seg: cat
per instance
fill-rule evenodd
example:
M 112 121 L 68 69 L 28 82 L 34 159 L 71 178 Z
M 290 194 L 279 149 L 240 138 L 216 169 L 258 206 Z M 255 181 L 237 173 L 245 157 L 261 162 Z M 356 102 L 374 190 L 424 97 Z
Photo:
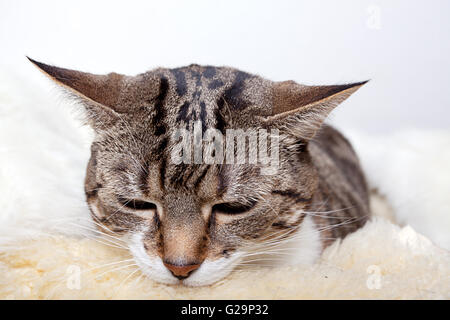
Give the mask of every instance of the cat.
M 121 237 L 126 241 L 137 264 L 148 277 L 161 283 L 200 286 L 212 284 L 224 278 L 237 266 L 255 261 L 272 265 L 273 260 L 289 263 L 313 263 L 327 246 L 363 226 L 370 217 L 368 188 L 356 154 L 344 136 L 323 121 L 334 108 L 367 82 L 324 86 L 305 86 L 292 81 L 275 82 L 233 68 L 195 65 L 172 69 L 159 68 L 134 76 L 116 74 L 98 75 L 51 66 L 28 58 L 31 62 L 58 84 L 62 86 L 84 106 L 87 123 L 94 129 L 95 134 L 85 178 L 86 199 L 93 219 L 102 229 Z M 193 131 L 197 122 L 204 134 L 209 128 L 223 133 L 225 138 L 230 130 L 277 130 L 279 160 L 275 174 L 263 174 L 263 165 L 259 163 L 173 163 L 171 155 L 178 142 L 174 137 L 178 129 Z M 273 145 L 269 151 L 276 152 Z

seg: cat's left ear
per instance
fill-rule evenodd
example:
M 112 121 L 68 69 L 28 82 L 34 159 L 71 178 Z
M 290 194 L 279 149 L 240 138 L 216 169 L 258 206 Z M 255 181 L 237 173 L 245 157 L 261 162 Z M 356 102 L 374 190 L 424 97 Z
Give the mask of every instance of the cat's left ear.
M 367 82 L 367 81 L 343 85 L 313 86 L 300 85 L 293 81 L 276 82 L 272 88 L 272 114 L 263 120 L 266 124 L 287 130 L 292 134 L 304 140 L 309 140 L 313 138 L 315 134 L 331 111 Z
M 102 128 L 118 118 L 118 114 L 121 112 L 118 101 L 124 81 L 125 76 L 117 73 L 112 73 L 105 75 L 98 75 L 52 66 L 39 62 L 27 57 L 30 61 L 54 81 L 58 84 L 69 90 L 75 96 L 81 100 L 86 109 L 88 122 L 96 129 Z

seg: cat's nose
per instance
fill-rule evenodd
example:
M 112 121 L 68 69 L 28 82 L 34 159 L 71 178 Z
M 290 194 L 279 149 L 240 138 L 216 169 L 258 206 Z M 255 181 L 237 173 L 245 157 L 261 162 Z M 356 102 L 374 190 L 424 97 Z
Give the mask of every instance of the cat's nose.
M 199 264 L 177 265 L 166 262 L 164 262 L 164 264 L 171 272 L 174 276 L 181 280 L 187 278 L 192 272 L 200 267 L 200 264 Z

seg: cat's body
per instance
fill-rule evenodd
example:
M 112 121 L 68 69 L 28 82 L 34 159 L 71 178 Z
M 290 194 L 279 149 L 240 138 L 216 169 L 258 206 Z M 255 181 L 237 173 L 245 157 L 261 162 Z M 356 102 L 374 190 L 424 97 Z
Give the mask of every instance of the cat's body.
M 350 145 L 337 131 L 321 124 L 333 108 L 360 87 L 363 83 L 338 86 L 308 87 L 291 82 L 274 82 L 231 68 L 193 65 L 175 69 L 158 69 L 133 77 L 114 74 L 99 76 L 53 67 L 33 61 L 38 67 L 81 99 L 86 109 L 88 122 L 96 131 L 86 177 L 86 196 L 94 220 L 112 232 L 126 239 L 137 263 L 147 275 L 160 282 L 190 285 L 205 285 L 221 279 L 242 261 L 252 262 L 254 257 L 267 262 L 282 256 L 287 263 L 313 262 L 325 246 L 362 226 L 369 217 L 367 188 L 357 158 Z M 210 129 L 223 135 L 225 141 L 235 140 L 229 134 L 238 130 L 278 130 L 279 161 L 274 175 L 263 174 L 264 166 L 260 163 L 233 164 L 221 162 L 175 163 L 171 156 L 177 145 L 176 133 L 182 130 L 193 131 L 198 123 L 200 136 L 206 136 Z M 249 145 L 244 143 L 246 153 L 251 151 Z M 270 153 L 275 152 L 275 147 L 271 144 Z
M 321 233 L 324 245 L 328 245 L 336 239 L 345 237 L 349 233 L 354 231 L 364 225 L 370 215 L 369 204 L 369 195 L 363 172 L 361 170 L 358 159 L 350 144 L 345 137 L 332 127 L 324 125 L 313 140 L 309 144 L 309 151 L 316 167 L 319 177 L 319 181 L 318 190 L 313 198 L 312 211 L 322 212 L 313 217 L 317 225 L 325 228 Z M 329 228 L 334 225 L 339 227 Z
M 258 259 L 257 263 L 271 266 L 278 265 L 287 265 L 310 264 L 317 260 L 323 249 L 339 238 L 343 238 L 348 234 L 363 226 L 370 217 L 369 196 L 364 176 L 360 168 L 358 159 L 350 144 L 344 136 L 331 126 L 323 125 L 316 135 L 314 139 L 310 141 L 307 147 L 312 162 L 317 172 L 317 188 L 308 204 L 298 212 L 297 221 L 290 216 L 286 217 L 273 223 L 271 229 L 285 230 L 295 225 L 299 225 L 294 234 L 289 234 L 290 240 L 276 244 L 268 253 L 252 256 L 252 259 Z M 283 193 L 286 201 L 296 202 L 301 196 L 292 191 Z

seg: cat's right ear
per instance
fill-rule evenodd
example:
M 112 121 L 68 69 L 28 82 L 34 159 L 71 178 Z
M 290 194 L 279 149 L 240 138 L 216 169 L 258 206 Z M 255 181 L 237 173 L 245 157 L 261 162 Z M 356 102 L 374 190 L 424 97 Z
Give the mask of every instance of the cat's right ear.
M 75 97 L 79 99 L 85 107 L 88 123 L 96 129 L 102 129 L 108 126 L 119 118 L 121 113 L 118 102 L 119 95 L 124 84 L 124 80 L 125 76 L 117 73 L 112 73 L 105 75 L 98 75 L 52 66 L 39 62 L 27 57 L 30 61 L 52 80 L 66 89 Z

